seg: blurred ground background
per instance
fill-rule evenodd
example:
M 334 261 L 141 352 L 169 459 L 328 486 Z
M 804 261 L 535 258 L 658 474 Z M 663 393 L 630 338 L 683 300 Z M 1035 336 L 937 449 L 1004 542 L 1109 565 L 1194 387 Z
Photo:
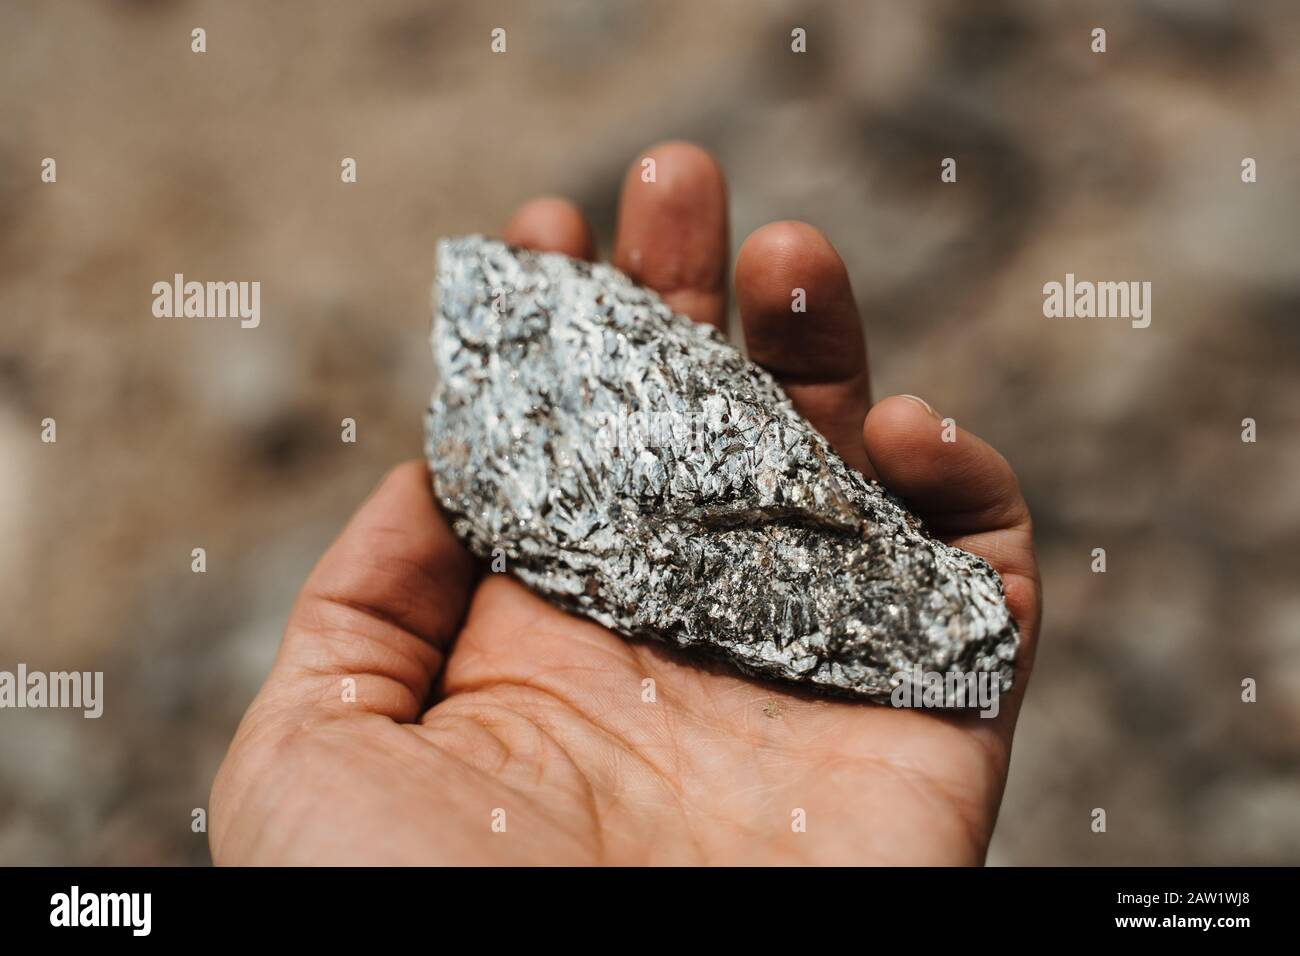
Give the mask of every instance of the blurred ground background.
M 869 330 L 877 395 L 912 391 L 998 446 L 1016 466 L 1035 515 L 1046 590 L 1044 633 L 990 862 L 1041 864 L 1300 863 L 1300 324 L 1300 10 L 1293 1 L 1131 0 L 1124 2 L 538 2 L 3 2 L 0 23 L 0 668 L 105 670 L 106 714 L 96 722 L 68 712 L 0 711 L 0 863 L 206 863 L 206 837 L 189 829 L 237 721 L 268 668 L 292 597 L 325 544 L 390 463 L 419 455 L 431 364 L 425 348 L 433 246 L 440 234 L 497 230 L 517 204 L 540 192 L 567 193 L 588 211 L 609 250 L 618 180 L 638 151 L 661 138 L 690 138 L 716 151 L 731 178 L 733 243 L 772 218 L 803 218 L 824 229 L 848 261 Z M 178 272 L 189 278 L 262 281 L 262 326 L 153 318 L 151 285 Z M 1041 287 L 1069 271 L 1081 279 L 1153 281 L 1154 323 L 1043 318 Z M 939 160 L 958 157 L 958 184 L 939 184 Z M 508 28 L 508 54 L 490 55 L 489 31 Z M 339 182 L 342 157 L 358 159 L 359 183 Z M 58 159 L 58 184 L 39 183 L 43 157 Z M 358 420 L 358 444 L 339 442 L 341 418 Z M 207 548 L 208 574 L 190 573 L 191 548 Z M 1107 808 L 1109 833 L 1089 831 L 1091 808 Z M 789 52 L 794 26 L 807 29 L 809 54 Z M 1259 681 L 1259 703 L 1240 703 L 1242 678 Z M 1108 53 L 1089 52 L 1094 26 L 1108 29 Z M 1089 572 L 1094 547 L 1107 548 L 1108 574 Z M 58 420 L 58 444 L 38 440 L 45 416 Z M 1258 184 L 1240 182 L 1244 156 L 1258 160 Z M 194 26 L 207 29 L 207 54 L 189 52 Z M 1257 419 L 1259 442 L 1241 443 L 1241 419 Z

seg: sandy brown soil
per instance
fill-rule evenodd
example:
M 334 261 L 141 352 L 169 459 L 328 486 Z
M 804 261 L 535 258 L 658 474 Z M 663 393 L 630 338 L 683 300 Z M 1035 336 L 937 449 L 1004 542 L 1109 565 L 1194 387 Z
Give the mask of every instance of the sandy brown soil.
M 715 150 L 730 174 L 735 244 L 768 219 L 805 218 L 828 233 L 849 263 L 870 334 L 876 393 L 914 392 L 998 446 L 1018 469 L 1036 518 L 1047 600 L 1044 636 L 991 859 L 992 863 L 1300 863 L 1300 198 L 1300 10 L 1293 2 L 1119 2 L 1082 7 L 1018 2 L 712 3 L 158 3 L 4 3 L 0 20 L 0 667 L 105 670 L 107 706 L 99 722 L 57 712 L 0 712 L 0 863 L 202 863 L 207 841 L 190 830 L 235 723 L 265 673 L 295 589 L 348 512 L 391 463 L 418 455 L 431 370 L 425 344 L 433 243 L 440 234 L 497 230 L 514 206 L 538 192 L 569 194 L 589 212 L 608 250 L 617 181 L 638 150 L 661 138 L 691 138 Z M 150 286 L 174 275 L 262 282 L 262 326 L 153 318 Z M 1065 276 L 1153 282 L 1153 324 L 1043 318 L 1041 287 Z M 959 157 L 958 184 L 937 182 L 943 156 Z M 810 54 L 789 53 L 790 28 L 808 29 Z M 508 54 L 490 55 L 488 32 L 508 27 Z M 1108 28 L 1108 53 L 1089 52 L 1089 29 Z M 1089 832 L 1091 808 L 1108 808 L 1108 834 Z M 359 160 L 359 182 L 339 182 L 343 156 Z M 358 420 L 359 442 L 339 442 L 341 418 Z M 207 548 L 208 573 L 190 573 L 190 550 Z M 190 53 L 192 27 L 207 29 L 208 53 Z M 58 183 L 40 183 L 40 161 L 57 158 Z M 58 443 L 39 442 L 42 418 L 57 419 Z M 1242 678 L 1258 680 L 1258 703 L 1240 702 Z M 1258 183 L 1239 178 L 1245 156 L 1258 159 Z M 1244 417 L 1258 421 L 1257 443 L 1239 440 Z M 1108 573 L 1090 573 L 1096 547 L 1107 549 Z

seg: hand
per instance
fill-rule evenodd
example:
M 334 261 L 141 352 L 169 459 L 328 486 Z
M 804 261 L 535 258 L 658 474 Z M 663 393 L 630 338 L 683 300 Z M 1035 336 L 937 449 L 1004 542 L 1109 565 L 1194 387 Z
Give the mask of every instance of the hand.
M 760 228 L 742 245 L 734 273 L 749 354 L 779 378 L 795 404 L 850 463 L 895 491 L 945 540 L 987 559 L 1000 573 L 1023 636 L 1015 685 L 995 719 L 818 699 L 754 681 L 715 665 L 697 666 L 656 642 L 633 642 L 554 608 L 506 574 L 480 575 L 436 508 L 423 462 L 402 464 L 383 481 L 316 567 L 295 605 L 276 664 L 237 732 L 210 799 L 213 860 L 223 864 L 618 864 L 665 863 L 976 864 L 984 859 L 1005 782 L 1014 725 L 1031 663 L 1039 620 L 1039 586 L 1027 510 L 1008 462 L 978 438 L 959 430 L 955 442 L 943 442 L 939 419 L 919 400 L 896 396 L 871 406 L 863 337 L 846 270 L 829 242 L 811 226 L 785 221 Z M 696 147 L 674 142 L 654 148 L 657 182 L 642 182 L 636 162 L 624 183 L 614 263 L 695 320 L 724 326 L 728 250 L 725 184 L 715 161 Z M 574 206 L 541 199 L 522 208 L 504 232 L 509 242 L 591 258 L 592 234 Z M 806 289 L 807 313 L 791 313 L 791 289 Z M 643 679 L 655 680 L 656 703 L 642 702 Z M 793 832 L 794 810 L 804 810 L 807 832 Z M 355 682 L 355 701 L 343 699 L 348 678 Z

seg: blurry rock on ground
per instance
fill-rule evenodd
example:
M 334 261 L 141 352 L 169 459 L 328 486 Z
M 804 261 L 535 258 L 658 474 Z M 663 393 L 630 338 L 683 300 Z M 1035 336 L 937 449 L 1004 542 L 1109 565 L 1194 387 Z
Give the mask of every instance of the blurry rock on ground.
M 1300 325 L 1300 8 L 1289 2 L 827 2 L 262 3 L 23 2 L 0 7 L 0 602 L 0 666 L 106 671 L 106 714 L 96 722 L 65 712 L 0 713 L 0 863 L 203 863 L 207 840 L 189 829 L 237 719 L 266 672 L 292 597 L 319 552 L 387 465 L 420 454 L 421 413 L 431 384 L 425 338 L 434 241 L 440 235 L 497 229 L 517 204 L 538 193 L 567 193 L 586 209 L 609 250 L 618 180 L 639 149 L 663 138 L 690 138 L 715 151 L 731 177 L 733 243 L 769 219 L 802 218 L 825 230 L 848 262 L 869 329 L 876 393 L 914 392 L 998 446 L 1016 466 L 1035 515 L 1046 590 L 1045 630 L 991 859 L 992 863 L 1300 863 L 1300 547 Z M 153 319 L 150 286 L 174 275 L 262 281 L 262 326 Z M 1044 319 L 1041 286 L 1065 277 L 1153 282 L 1153 325 Z M 938 183 L 939 160 L 958 157 L 958 183 Z M 508 29 L 507 55 L 488 52 L 494 26 Z M 792 27 L 807 29 L 809 53 L 789 53 Z M 343 156 L 358 159 L 358 183 L 339 183 Z M 39 162 L 57 158 L 58 184 L 40 184 Z M 1089 52 L 1092 27 L 1108 29 L 1108 53 Z M 1259 183 L 1240 182 L 1242 157 L 1258 159 Z M 40 420 L 57 419 L 58 443 L 39 443 Z M 338 441 L 343 417 L 357 419 L 358 443 Z M 190 53 L 192 27 L 206 28 L 208 53 Z M 1242 678 L 1258 680 L 1258 703 L 1240 702 Z M 1257 419 L 1259 442 L 1240 442 L 1242 418 Z M 1094 807 L 1107 808 L 1108 833 L 1090 832 Z M 209 572 L 191 574 L 190 550 L 202 546 Z M 1095 547 L 1107 549 L 1107 574 L 1089 572 Z

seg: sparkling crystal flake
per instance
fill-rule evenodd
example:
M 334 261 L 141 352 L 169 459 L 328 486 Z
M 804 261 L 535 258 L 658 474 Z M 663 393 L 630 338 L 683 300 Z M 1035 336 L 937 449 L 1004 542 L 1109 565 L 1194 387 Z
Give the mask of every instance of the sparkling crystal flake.
M 592 619 L 625 636 L 646 637 L 727 660 L 746 672 L 829 693 L 884 700 L 914 673 L 989 673 L 1008 691 L 1019 637 L 997 574 L 984 560 L 939 542 L 884 488 L 848 467 L 794 407 L 773 379 L 712 330 L 673 313 L 658 297 L 611 266 L 523 250 L 475 236 L 440 241 L 433 343 L 438 383 L 427 417 L 427 449 L 436 495 L 460 539 L 479 557 L 504 556 L 509 572 L 558 606 Z

